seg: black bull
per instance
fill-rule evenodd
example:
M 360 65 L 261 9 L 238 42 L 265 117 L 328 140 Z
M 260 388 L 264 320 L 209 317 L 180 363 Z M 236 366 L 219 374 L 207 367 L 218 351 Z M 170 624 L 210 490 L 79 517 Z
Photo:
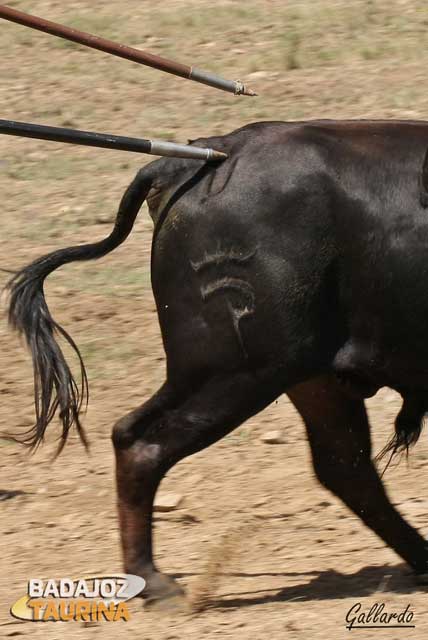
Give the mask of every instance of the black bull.
M 195 160 L 158 159 L 140 171 L 122 198 L 113 232 L 103 241 L 54 252 L 24 268 L 11 282 L 10 322 L 25 335 L 32 352 L 36 375 L 36 423 L 25 441 L 37 446 L 56 411 L 63 422 L 62 444 L 73 423 L 83 435 L 78 416 L 86 386 L 83 362 L 83 390 L 77 386 L 56 342 L 55 334 L 73 341 L 52 319 L 43 296 L 43 280 L 54 269 L 71 261 L 99 258 L 118 246 L 130 232 L 142 202 L 146 197 L 155 226 L 152 253 L 152 281 L 167 359 L 167 381 L 151 399 L 114 425 L 113 440 L 116 454 L 119 514 L 126 572 L 142 575 L 147 581 L 146 596 L 157 599 L 179 593 L 179 585 L 156 569 L 152 555 L 152 504 L 161 478 L 176 462 L 212 444 L 286 391 L 306 424 L 317 477 L 410 565 L 421 581 L 428 580 L 428 546 L 422 536 L 403 519 L 390 502 L 372 462 L 369 427 L 363 399 L 387 385 L 403 396 L 403 406 L 396 420 L 395 435 L 387 448 L 392 454 L 416 442 L 428 404 L 428 294 L 428 171 L 427 166 L 428 122 L 319 121 L 306 123 L 256 123 L 222 137 L 194 141 L 227 152 L 228 160 L 212 166 Z

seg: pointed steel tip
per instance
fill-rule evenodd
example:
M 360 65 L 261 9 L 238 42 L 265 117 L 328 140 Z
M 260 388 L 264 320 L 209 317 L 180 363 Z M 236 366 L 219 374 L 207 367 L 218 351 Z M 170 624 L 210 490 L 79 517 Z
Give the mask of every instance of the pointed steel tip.
M 226 159 L 227 159 L 228 155 L 226 153 L 214 150 L 213 148 L 209 160 L 214 161 L 222 161 Z
M 243 83 L 239 80 L 238 80 L 234 82 L 235 87 L 234 91 L 235 95 L 257 96 L 258 95 L 256 92 L 249 88 Z
M 243 95 L 252 96 L 252 97 L 257 96 L 259 95 L 254 91 L 253 90 L 246 87 L 244 87 Z

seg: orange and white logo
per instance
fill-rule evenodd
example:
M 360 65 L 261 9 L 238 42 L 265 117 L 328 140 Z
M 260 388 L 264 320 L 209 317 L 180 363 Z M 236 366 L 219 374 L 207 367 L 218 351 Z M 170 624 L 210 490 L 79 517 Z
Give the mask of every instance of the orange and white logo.
M 37 622 L 60 621 L 81 621 L 85 622 L 129 620 L 130 616 L 127 601 L 138 595 L 145 588 L 145 582 L 143 578 L 130 574 L 114 574 L 73 579 L 67 578 L 42 580 L 34 577 L 28 581 L 27 594 L 17 600 L 10 609 L 11 613 L 14 617 L 24 620 Z

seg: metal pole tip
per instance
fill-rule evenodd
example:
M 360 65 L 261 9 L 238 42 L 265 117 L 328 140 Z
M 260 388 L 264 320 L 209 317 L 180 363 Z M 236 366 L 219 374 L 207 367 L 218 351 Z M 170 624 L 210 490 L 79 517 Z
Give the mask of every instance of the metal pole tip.
M 252 90 L 247 87 L 241 81 L 237 80 L 234 84 L 235 89 L 234 90 L 235 95 L 257 96 L 258 94 Z
M 253 90 L 246 87 L 244 87 L 243 95 L 252 96 L 258 96 L 258 94 L 254 91 Z
M 226 159 L 227 159 L 228 155 L 226 153 L 211 149 L 211 152 L 208 159 L 211 161 L 222 161 Z

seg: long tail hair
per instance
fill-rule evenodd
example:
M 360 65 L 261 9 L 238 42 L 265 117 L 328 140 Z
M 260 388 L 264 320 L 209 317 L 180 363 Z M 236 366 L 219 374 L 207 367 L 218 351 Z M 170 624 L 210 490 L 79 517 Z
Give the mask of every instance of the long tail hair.
M 70 247 L 47 254 L 24 268 L 11 279 L 7 286 L 10 293 L 9 322 L 12 327 L 24 336 L 31 353 L 34 371 L 35 401 L 36 420 L 34 425 L 20 437 L 15 439 L 35 450 L 44 438 L 46 428 L 57 413 L 63 426 L 57 453 L 63 449 L 71 427 L 74 426 L 86 447 L 87 441 L 79 417 L 82 407 L 88 403 L 88 381 L 84 363 L 78 348 L 72 338 L 52 317 L 46 302 L 43 289 L 45 278 L 58 267 L 73 261 L 97 259 L 111 252 L 125 240 L 131 231 L 138 212 L 150 189 L 152 183 L 151 172 L 147 168 L 139 171 L 122 198 L 113 229 L 108 237 L 98 242 Z M 76 382 L 57 341 L 58 336 L 65 339 L 77 355 L 80 363 L 81 379 L 80 385 Z
M 383 472 L 384 474 L 392 460 L 396 454 L 404 453 L 408 456 L 410 447 L 416 444 L 422 432 L 426 410 L 426 404 L 425 397 L 413 394 L 404 395 L 402 407 L 395 421 L 395 433 L 391 439 L 375 458 L 378 463 L 380 461 L 389 454 L 389 459 Z

